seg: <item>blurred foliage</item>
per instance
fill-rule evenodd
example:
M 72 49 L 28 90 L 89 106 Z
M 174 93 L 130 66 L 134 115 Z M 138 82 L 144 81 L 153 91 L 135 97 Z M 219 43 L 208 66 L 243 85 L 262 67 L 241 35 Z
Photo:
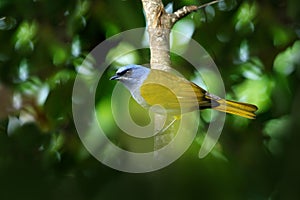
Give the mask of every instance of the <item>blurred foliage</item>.
M 226 0 L 218 4 L 191 14 L 177 24 L 175 29 L 196 40 L 210 53 L 219 68 L 225 84 L 228 98 L 253 103 L 259 107 L 257 120 L 250 121 L 228 115 L 224 129 L 219 142 L 211 154 L 203 159 L 198 159 L 197 154 L 203 139 L 203 134 L 199 133 L 193 144 L 179 160 L 164 169 L 149 174 L 129 174 L 116 171 L 101 164 L 86 151 L 78 137 L 72 118 L 72 88 L 78 69 L 88 53 L 98 44 L 113 35 L 126 30 L 145 26 L 141 3 L 137 1 L 121 0 L 78 0 L 74 1 L 26 0 L 0 0 L 0 199 L 111 199 L 115 198 L 132 199 L 150 199 L 159 198 L 186 199 L 190 198 L 205 199 L 299 199 L 300 172 L 299 148 L 298 141 L 300 141 L 299 129 L 300 75 L 300 2 L 295 0 L 275 0 L 253 1 Z M 109 107 L 111 94 L 114 83 L 108 81 L 110 70 L 102 79 L 102 87 L 97 94 L 97 114 L 106 116 L 102 122 L 115 140 L 127 140 L 113 122 Z M 114 60 L 113 67 L 133 62 L 142 64 L 149 62 L 149 51 L 134 52 Z M 185 75 L 197 80 L 192 69 L 183 67 L 188 64 L 178 56 L 172 55 L 173 67 Z M 105 58 L 111 59 L 132 44 L 121 43 L 105 54 Z M 187 41 L 174 37 L 171 48 L 179 48 L 184 52 Z M 186 5 L 199 4 L 196 0 L 173 1 L 174 10 Z M 204 131 L 208 113 L 204 113 L 200 129 Z M 172 1 L 164 0 L 165 6 Z

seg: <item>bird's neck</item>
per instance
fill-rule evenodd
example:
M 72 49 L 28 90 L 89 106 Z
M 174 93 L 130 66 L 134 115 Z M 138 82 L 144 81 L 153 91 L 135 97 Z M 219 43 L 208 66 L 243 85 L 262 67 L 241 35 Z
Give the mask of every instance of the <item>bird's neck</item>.
M 145 73 L 138 78 L 140 79 L 133 81 L 135 82 L 128 82 L 125 84 L 124 84 L 130 92 L 132 96 L 139 104 L 143 106 L 147 106 L 145 101 L 141 95 L 140 89 L 142 85 L 147 78 L 149 74 L 150 70 L 149 71 L 145 71 Z

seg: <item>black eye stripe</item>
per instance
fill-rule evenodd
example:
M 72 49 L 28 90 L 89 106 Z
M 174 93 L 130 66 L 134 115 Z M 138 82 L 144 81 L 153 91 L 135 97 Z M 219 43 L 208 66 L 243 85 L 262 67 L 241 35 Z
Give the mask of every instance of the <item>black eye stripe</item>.
M 131 70 L 129 69 L 127 69 L 120 72 L 115 73 L 120 76 L 124 75 L 125 74 L 129 71 Z

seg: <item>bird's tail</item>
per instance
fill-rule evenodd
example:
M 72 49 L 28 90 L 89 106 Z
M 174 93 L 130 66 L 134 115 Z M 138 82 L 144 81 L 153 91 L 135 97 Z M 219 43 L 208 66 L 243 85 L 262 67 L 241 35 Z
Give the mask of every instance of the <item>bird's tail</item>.
M 258 108 L 254 105 L 245 103 L 237 102 L 223 99 L 219 99 L 215 101 L 218 102 L 219 105 L 213 107 L 213 109 L 224 112 L 236 115 L 250 119 L 254 119 L 256 116 L 256 114 L 254 113 Z

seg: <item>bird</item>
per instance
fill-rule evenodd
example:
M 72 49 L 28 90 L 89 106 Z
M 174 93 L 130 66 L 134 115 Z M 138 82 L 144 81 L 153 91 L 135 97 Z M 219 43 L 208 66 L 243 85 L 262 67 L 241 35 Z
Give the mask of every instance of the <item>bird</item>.
M 197 110 L 209 109 L 210 108 L 219 111 L 239 116 L 250 119 L 255 119 L 256 115 L 255 113 L 258 109 L 256 105 L 224 99 L 216 95 L 211 94 L 196 84 L 182 77 L 167 71 L 155 69 L 151 69 L 141 65 L 131 64 L 119 68 L 114 75 L 109 80 L 116 80 L 122 83 L 128 89 L 135 101 L 143 107 L 146 108 L 156 105 L 163 107 L 167 113 L 174 115 L 179 115 L 187 112 L 191 112 Z M 160 112 L 158 108 L 157 112 Z

